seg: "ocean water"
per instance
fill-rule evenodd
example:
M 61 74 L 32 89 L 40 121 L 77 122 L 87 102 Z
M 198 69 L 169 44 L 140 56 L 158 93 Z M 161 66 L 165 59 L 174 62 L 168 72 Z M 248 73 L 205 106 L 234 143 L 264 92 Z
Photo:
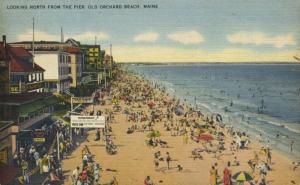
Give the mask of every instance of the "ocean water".
M 215 113 L 220 113 L 225 124 L 231 125 L 238 130 L 245 131 L 252 137 L 264 141 L 265 145 L 284 153 L 296 160 L 300 160 L 300 65 L 294 64 L 185 64 L 176 64 L 172 65 L 129 65 L 123 66 L 128 70 L 140 75 L 144 77 L 152 83 L 166 88 L 167 92 L 183 100 L 185 100 L 194 107 L 209 115 Z M 294 140 L 293 151 L 289 148 Z

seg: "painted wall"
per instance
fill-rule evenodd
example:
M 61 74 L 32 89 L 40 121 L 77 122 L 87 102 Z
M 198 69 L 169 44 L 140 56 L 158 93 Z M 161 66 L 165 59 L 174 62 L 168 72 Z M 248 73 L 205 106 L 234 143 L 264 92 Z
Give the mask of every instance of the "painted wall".
M 44 79 L 47 80 L 57 80 L 59 79 L 58 64 L 58 53 L 35 53 L 35 63 L 36 63 L 44 69 L 45 69 L 44 75 Z

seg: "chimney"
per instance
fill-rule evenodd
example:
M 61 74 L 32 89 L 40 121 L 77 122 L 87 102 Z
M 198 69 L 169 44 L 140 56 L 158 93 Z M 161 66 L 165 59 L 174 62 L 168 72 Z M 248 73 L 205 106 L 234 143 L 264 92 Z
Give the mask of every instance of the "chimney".
M 3 43 L 4 51 L 3 55 L 6 60 L 7 54 L 7 48 L 6 39 L 6 35 L 2 35 L 2 39 Z
M 2 35 L 3 46 L 6 47 L 6 35 Z

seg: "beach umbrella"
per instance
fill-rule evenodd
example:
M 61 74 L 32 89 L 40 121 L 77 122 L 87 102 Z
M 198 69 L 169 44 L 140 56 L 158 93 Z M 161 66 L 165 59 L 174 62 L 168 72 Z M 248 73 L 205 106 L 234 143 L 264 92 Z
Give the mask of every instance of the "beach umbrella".
M 159 131 L 152 131 L 146 136 L 150 138 L 155 137 L 160 137 L 161 135 Z
M 214 137 L 213 136 L 209 134 L 203 133 L 204 134 L 200 134 L 198 137 L 199 140 L 209 141 L 214 140 Z
M 248 139 L 248 137 L 244 136 L 242 136 L 241 139 L 241 141 L 247 141 Z
M 267 148 L 261 148 L 259 154 L 263 155 L 267 155 L 268 151 L 267 152 Z
M 155 103 L 151 101 L 151 102 L 148 103 L 149 108 L 153 109 L 152 108 L 156 105 Z
M 144 97 L 140 96 L 136 97 L 136 100 L 139 101 L 143 101 L 144 99 Z
M 178 117 L 179 116 L 184 114 L 184 110 L 183 107 L 180 106 L 175 109 L 175 113 Z
M 239 182 L 242 182 L 249 181 L 253 180 L 253 176 L 249 173 L 244 171 L 239 171 L 241 172 L 238 172 L 232 176 L 232 178 Z
M 120 102 L 119 101 L 117 98 L 113 98 L 115 99 L 112 99 L 112 103 L 116 104 Z

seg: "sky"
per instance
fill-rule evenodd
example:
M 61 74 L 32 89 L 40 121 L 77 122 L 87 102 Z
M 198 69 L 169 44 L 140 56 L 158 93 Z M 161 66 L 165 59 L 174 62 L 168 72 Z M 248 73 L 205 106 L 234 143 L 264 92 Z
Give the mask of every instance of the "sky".
M 110 43 L 112 44 L 114 59 L 118 62 L 270 62 L 274 61 L 287 62 L 294 62 L 293 56 L 299 53 L 300 39 L 300 0 L 294 0 L 126 0 L 81 0 L 1 0 L 0 19 L 0 35 L 7 35 L 8 42 L 32 40 L 32 18 L 35 18 L 35 40 L 55 40 L 60 41 L 60 31 L 62 26 L 65 40 L 71 37 L 85 44 L 94 44 L 96 35 L 98 44 L 107 51 Z M 100 5 L 122 5 L 123 9 L 99 9 Z M 46 9 L 29 9 L 29 5 L 45 5 Z M 134 5 L 139 4 L 140 8 L 124 9 L 125 5 Z M 48 5 L 61 5 L 61 9 L 48 9 Z M 17 6 L 27 5 L 28 9 L 11 9 Z M 73 9 L 62 9 L 62 5 L 72 5 Z M 84 5 L 86 9 L 75 9 L 74 5 Z M 87 5 L 97 5 L 98 9 L 88 9 Z M 149 4 L 157 6 L 157 8 L 142 8 Z

